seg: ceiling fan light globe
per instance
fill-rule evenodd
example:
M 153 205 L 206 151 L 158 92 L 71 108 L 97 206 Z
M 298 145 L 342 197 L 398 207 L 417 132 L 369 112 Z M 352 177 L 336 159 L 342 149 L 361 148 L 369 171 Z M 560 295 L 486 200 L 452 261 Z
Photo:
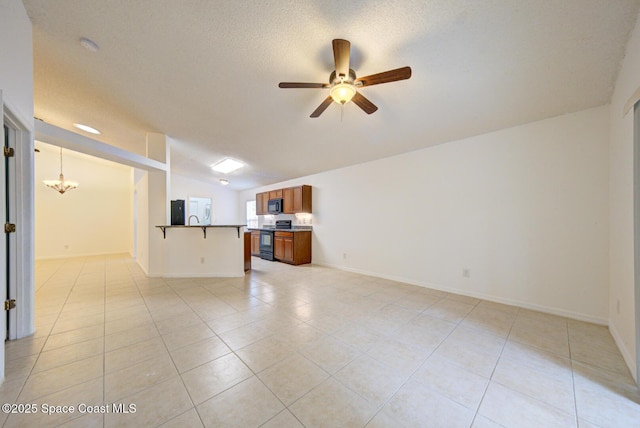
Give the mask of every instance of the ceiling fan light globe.
M 333 86 L 330 91 L 330 95 L 335 102 L 343 105 L 350 101 L 355 95 L 356 91 L 355 86 L 349 83 L 340 83 Z

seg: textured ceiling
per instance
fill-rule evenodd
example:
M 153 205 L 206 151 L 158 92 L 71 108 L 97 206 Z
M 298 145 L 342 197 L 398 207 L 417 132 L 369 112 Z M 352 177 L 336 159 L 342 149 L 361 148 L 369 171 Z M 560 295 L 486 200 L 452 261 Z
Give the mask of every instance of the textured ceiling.
M 244 161 L 248 166 L 228 176 L 232 188 L 243 189 L 355 164 L 608 103 L 627 42 L 637 16 L 640 0 L 399 0 L 395 1 L 273 0 L 262 1 L 164 0 L 23 0 L 33 24 L 35 116 L 68 130 L 74 122 L 86 123 L 103 131 L 98 140 L 144 155 L 146 132 L 162 132 L 172 138 L 172 172 L 215 181 L 210 165 L 227 156 Z M 347 38 L 352 44 L 351 66 L 359 77 L 408 65 L 414 70 L 411 79 L 362 89 L 362 93 L 380 108 L 370 116 L 351 103 L 343 108 L 333 103 L 318 120 L 308 117 L 328 94 L 326 89 L 278 89 L 279 81 L 327 82 L 333 67 L 331 39 Z M 101 47 L 95 54 L 79 45 L 81 37 L 90 38 Z

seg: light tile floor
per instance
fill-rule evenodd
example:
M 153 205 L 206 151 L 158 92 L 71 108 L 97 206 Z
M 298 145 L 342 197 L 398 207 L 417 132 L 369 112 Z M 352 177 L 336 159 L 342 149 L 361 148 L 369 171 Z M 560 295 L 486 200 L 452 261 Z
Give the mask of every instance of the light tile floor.
M 148 279 L 130 258 L 113 256 L 38 262 L 36 268 L 36 335 L 6 344 L 6 380 L 0 388 L 1 403 L 36 404 L 37 414 L 0 414 L 2 426 L 131 427 L 411 427 L 640 427 L 640 395 L 606 327 L 390 281 L 311 265 L 296 267 L 253 259 L 254 269 L 243 279 Z M 75 413 L 42 414 L 43 405 L 74 406 Z M 94 412 L 81 412 L 80 404 L 89 405 Z M 115 413 L 113 404 L 130 411 Z M 108 405 L 109 413 L 98 413 L 102 405 Z

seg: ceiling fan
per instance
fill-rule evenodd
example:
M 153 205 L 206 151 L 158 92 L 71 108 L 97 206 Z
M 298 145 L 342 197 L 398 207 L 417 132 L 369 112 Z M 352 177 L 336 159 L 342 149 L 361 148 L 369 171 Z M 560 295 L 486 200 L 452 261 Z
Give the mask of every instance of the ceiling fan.
M 374 113 L 378 108 L 358 91 L 358 88 L 407 79 L 411 78 L 411 70 L 408 66 L 364 77 L 357 78 L 354 70 L 350 69 L 350 41 L 335 38 L 332 42 L 334 55 L 335 69 L 330 75 L 328 83 L 307 83 L 285 82 L 278 83 L 280 88 L 330 88 L 330 94 L 309 117 L 314 118 L 319 117 L 333 101 L 343 105 L 350 101 L 352 101 L 368 114 Z

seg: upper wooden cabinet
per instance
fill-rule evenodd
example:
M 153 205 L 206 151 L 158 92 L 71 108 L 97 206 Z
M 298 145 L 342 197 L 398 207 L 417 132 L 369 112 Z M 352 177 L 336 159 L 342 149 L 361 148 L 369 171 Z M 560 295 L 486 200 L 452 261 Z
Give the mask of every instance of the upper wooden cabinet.
M 283 198 L 283 189 L 276 189 L 278 190 L 273 190 L 268 192 L 269 194 L 269 198 L 267 199 L 276 199 Z
M 268 206 L 269 192 L 262 192 L 264 193 L 260 193 L 256 194 L 256 215 L 264 215 L 268 214 Z
M 278 189 L 256 194 L 256 215 L 264 215 L 268 214 L 268 199 L 283 198 L 283 213 L 289 214 L 302 213 L 312 213 L 312 186 L 305 185 L 282 189 Z
M 312 187 L 308 185 L 303 185 L 284 189 L 283 190 L 283 213 L 291 214 L 300 213 L 312 213 Z

